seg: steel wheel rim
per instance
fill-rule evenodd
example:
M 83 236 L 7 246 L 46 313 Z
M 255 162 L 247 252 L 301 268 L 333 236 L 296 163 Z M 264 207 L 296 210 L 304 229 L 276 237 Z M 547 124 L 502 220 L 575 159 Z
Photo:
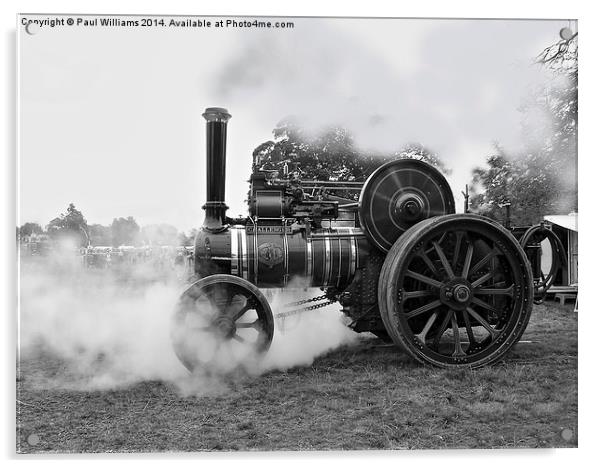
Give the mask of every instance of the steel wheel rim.
M 450 222 L 425 221 L 428 229 L 415 228 L 406 233 L 407 238 L 400 259 L 388 273 L 396 278 L 394 291 L 388 304 L 386 324 L 399 333 L 403 347 L 418 355 L 421 359 L 436 365 L 449 366 L 479 366 L 498 359 L 518 340 L 528 321 L 532 296 L 532 281 L 524 253 L 516 241 L 508 234 L 475 216 L 463 220 L 452 214 L 455 219 Z M 477 336 L 475 328 L 486 331 Z M 482 261 L 490 255 L 492 261 Z M 469 266 L 464 268 L 468 255 Z M 499 319 L 492 318 L 495 311 Z M 467 252 L 472 244 L 472 253 Z M 447 342 L 442 347 L 444 336 Z
M 561 266 L 566 258 L 566 252 L 560 240 L 552 230 L 544 227 L 536 225 L 528 229 L 523 235 L 520 240 L 521 247 L 526 251 L 530 242 L 533 240 L 540 244 L 545 240 L 548 240 L 552 254 L 552 262 L 548 273 L 543 272 L 540 265 L 539 271 L 534 273 L 535 300 L 541 303 L 550 287 L 552 286 L 554 281 L 560 270 Z
M 200 367 L 210 367 L 217 363 L 218 353 L 227 353 L 226 358 L 231 358 L 236 361 L 265 353 L 269 349 L 273 336 L 273 320 L 271 310 L 265 298 L 257 288 L 243 279 L 222 275 L 215 275 L 197 281 L 183 292 L 177 305 L 172 323 L 172 342 L 175 353 L 188 370 L 192 371 Z M 191 341 L 203 340 L 207 343 L 205 355 L 201 356 L 197 349 L 191 349 Z M 245 353 L 239 352 L 235 356 L 232 349 L 223 350 L 227 346 L 237 346 L 245 347 Z M 186 337 L 181 334 L 194 335 Z

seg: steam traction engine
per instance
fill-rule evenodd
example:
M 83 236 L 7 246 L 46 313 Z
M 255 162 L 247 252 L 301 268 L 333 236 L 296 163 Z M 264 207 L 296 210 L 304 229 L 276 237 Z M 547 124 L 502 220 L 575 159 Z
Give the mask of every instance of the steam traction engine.
M 249 196 L 249 217 L 236 219 L 226 217 L 225 191 L 227 110 L 209 107 L 203 115 L 207 122 L 207 198 L 204 224 L 195 241 L 194 266 L 197 279 L 180 297 L 173 320 L 172 339 L 177 356 L 190 371 L 215 359 L 218 348 L 226 344 L 241 353 L 264 353 L 270 346 L 274 331 L 274 316 L 261 288 L 321 287 L 328 303 L 338 301 L 356 332 L 368 331 L 393 342 L 418 361 L 442 367 L 478 367 L 496 362 L 519 340 L 528 323 L 534 298 L 534 276 L 529 258 L 512 231 L 487 218 L 471 214 L 456 214 L 452 192 L 445 178 L 433 167 L 419 160 L 402 159 L 382 164 L 364 183 L 308 181 L 289 175 L 279 178 L 255 164 Z M 535 259 L 539 254 L 531 232 L 531 256 Z M 359 192 L 358 200 L 342 195 Z

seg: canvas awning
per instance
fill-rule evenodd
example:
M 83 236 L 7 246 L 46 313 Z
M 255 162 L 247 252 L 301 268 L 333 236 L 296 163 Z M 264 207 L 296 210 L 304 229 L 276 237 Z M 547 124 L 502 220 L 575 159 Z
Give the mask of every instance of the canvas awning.
M 544 220 L 556 225 L 560 226 L 566 229 L 577 232 L 578 217 L 577 212 L 573 214 L 565 215 L 552 215 L 544 216 Z

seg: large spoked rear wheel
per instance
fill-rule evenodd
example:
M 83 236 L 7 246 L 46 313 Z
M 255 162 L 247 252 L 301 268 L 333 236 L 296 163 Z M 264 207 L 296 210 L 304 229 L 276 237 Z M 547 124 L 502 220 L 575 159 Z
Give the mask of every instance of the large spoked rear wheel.
M 177 356 L 187 369 L 191 372 L 201 368 L 206 369 L 228 371 L 253 356 L 260 356 L 269 349 L 274 334 L 274 325 L 271 309 L 265 297 L 257 287 L 242 278 L 224 274 L 219 274 L 206 277 L 195 282 L 184 291 L 180 297 L 173 317 L 171 334 L 173 347 Z
M 528 323 L 533 301 L 533 282 L 531 270 L 526 255 L 514 237 L 498 223 L 480 216 L 467 214 L 455 214 L 427 219 L 408 229 L 396 242 L 386 257 L 379 280 L 379 306 L 382 319 L 389 334 L 395 343 L 420 362 L 442 367 L 479 367 L 496 362 L 519 340 Z

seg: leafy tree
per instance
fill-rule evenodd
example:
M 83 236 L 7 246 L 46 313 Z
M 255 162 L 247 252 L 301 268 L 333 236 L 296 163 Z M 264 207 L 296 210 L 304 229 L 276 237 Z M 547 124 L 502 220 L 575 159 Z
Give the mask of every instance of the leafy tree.
M 110 226 L 106 226 L 99 224 L 92 224 L 89 227 L 90 244 L 94 246 L 107 246 L 112 245 L 112 231 Z
M 51 238 L 55 239 L 66 238 L 68 237 L 76 240 L 79 244 L 83 246 L 87 245 L 87 236 L 88 229 L 87 222 L 80 210 L 77 210 L 74 204 L 70 203 L 66 212 L 51 220 L 47 227 L 47 231 Z
M 554 70 L 559 80 L 552 84 L 540 88 L 537 93 L 528 96 L 520 110 L 524 113 L 523 134 L 526 149 L 518 154 L 508 154 L 499 144 L 495 144 L 495 152 L 487 159 L 487 168 L 476 168 L 473 172 L 471 191 L 471 210 L 501 221 L 505 219 L 505 204 L 511 204 L 511 219 L 514 224 L 532 224 L 540 222 L 546 214 L 564 214 L 577 209 L 576 157 L 577 115 L 577 42 L 575 36 L 569 40 L 564 40 L 545 49 L 537 59 L 538 63 Z M 549 120 L 549 127 L 544 134 L 531 126 L 529 115 L 539 115 L 547 118 L 538 120 L 538 126 L 542 127 L 542 120 Z
M 547 86 L 541 94 L 540 107 L 552 117 L 552 129 L 551 136 L 541 150 L 542 155 L 548 159 L 559 177 L 565 177 L 560 189 L 563 203 L 558 204 L 560 208 L 570 211 L 577 210 L 577 176 L 576 172 L 577 162 L 578 104 L 578 50 L 577 33 L 569 39 L 564 39 L 545 49 L 537 58 L 538 63 L 554 71 L 555 75 L 563 82 L 560 86 Z
M 496 153 L 487 159 L 488 168 L 476 168 L 473 172 L 473 181 L 471 203 L 471 211 L 488 216 L 501 222 L 506 220 L 506 205 L 510 204 L 511 210 L 511 219 L 514 224 L 523 225 L 534 224 L 542 220 L 544 215 L 556 212 L 557 198 L 562 192 L 558 175 L 552 166 L 541 160 L 541 155 L 533 154 L 528 154 L 518 159 L 510 158 L 501 147 L 497 146 Z
M 29 236 L 32 234 L 42 234 L 43 230 L 41 226 L 37 223 L 30 222 L 26 222 L 20 227 L 18 229 L 17 233 L 19 237 Z
M 317 134 L 310 133 L 293 117 L 287 117 L 279 122 L 273 131 L 274 139 L 260 144 L 253 152 L 253 169 L 273 170 L 278 171 L 280 177 L 285 176 L 285 168 L 292 174 L 305 179 L 315 180 L 364 181 L 377 167 L 390 160 L 400 158 L 412 158 L 424 160 L 447 172 L 440 159 L 436 155 L 420 144 L 407 144 L 391 154 L 362 151 L 356 145 L 352 134 L 345 127 L 333 126 L 324 129 Z
M 110 228 L 112 241 L 113 246 L 128 245 L 134 244 L 137 240 L 140 231 L 140 227 L 132 216 L 128 216 L 127 218 L 119 217 L 121 218 L 114 218 Z

